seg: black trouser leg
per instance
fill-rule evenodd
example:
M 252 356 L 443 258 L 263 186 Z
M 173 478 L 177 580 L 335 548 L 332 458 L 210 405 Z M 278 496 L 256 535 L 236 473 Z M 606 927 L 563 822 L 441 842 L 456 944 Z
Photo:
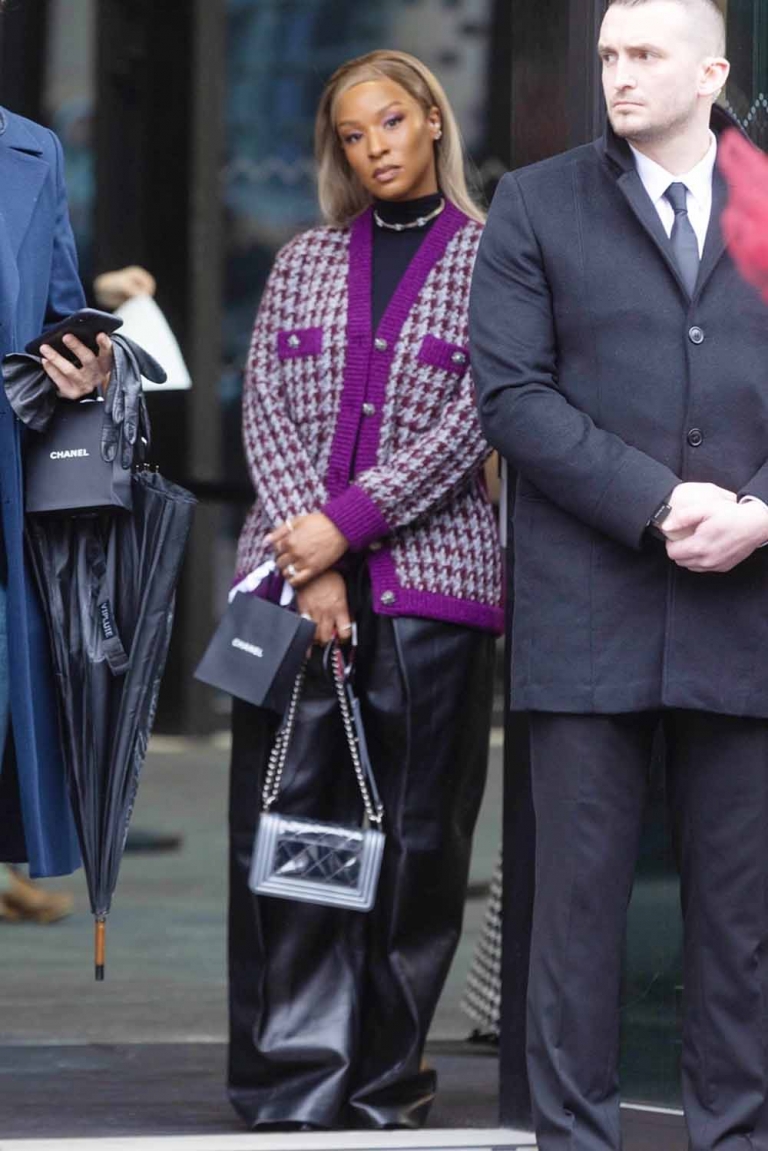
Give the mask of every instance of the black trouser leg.
M 677 712 L 667 719 L 669 795 L 679 859 L 685 932 L 684 993 L 683 1095 L 692 1151 L 766 1151 L 768 1133 L 760 1119 L 768 1091 L 766 994 L 768 990 L 767 954 L 768 932 L 768 722 L 690 712 Z
M 680 868 L 685 932 L 683 1092 L 692 1151 L 764 1151 L 768 1146 L 763 1115 L 768 1087 L 766 1010 L 768 910 L 768 722 L 690 712 L 665 712 L 658 716 L 532 716 L 531 724 L 532 769 L 537 832 L 537 876 L 529 994 L 529 1070 L 540 1151 L 616 1151 L 621 1146 L 617 1073 L 619 1002 L 623 935 L 636 855 L 654 725 L 660 717 L 666 733 L 668 788 Z
M 349 1121 L 362 1127 L 420 1126 L 425 1119 L 436 1089 L 434 1072 L 421 1069 L 422 1056 L 431 1020 L 460 937 L 473 831 L 486 778 L 493 670 L 493 638 L 482 633 L 433 621 L 412 619 L 378 620 L 376 650 L 369 654 L 360 683 L 367 734 L 386 812 L 387 843 L 377 902 L 367 922 L 367 978 L 362 991 L 362 1035 L 360 1060 L 354 1071 Z
M 248 877 L 264 772 L 276 725 L 265 712 L 234 701 L 230 818 L 231 840 L 229 938 L 230 1018 L 229 1091 L 232 1103 L 249 1126 L 289 1121 L 332 1127 L 339 1124 L 359 1036 L 358 993 L 363 957 L 360 916 L 341 910 L 268 897 L 255 897 L 248 888 Z M 281 812 L 339 821 L 359 820 L 360 808 L 333 687 L 322 670 L 320 650 L 316 648 L 309 667 L 278 806 Z
M 486 775 L 493 667 L 493 639 L 486 634 L 444 624 L 413 619 L 394 621 L 374 615 L 364 582 L 350 588 L 350 601 L 359 630 L 356 679 L 373 764 L 385 808 L 387 841 L 375 909 L 367 915 L 251 895 L 247 884 L 261 783 L 275 724 L 247 705 L 235 704 L 231 809 L 230 986 L 230 1097 L 250 1126 L 290 1120 L 337 1127 L 343 1113 L 359 1126 L 418 1125 L 423 1122 L 435 1091 L 434 1073 L 420 1070 L 428 1028 L 460 934 L 472 835 Z M 348 822 L 360 819 L 361 806 L 331 683 L 321 675 L 317 652 L 299 711 L 278 811 Z
M 625 923 L 638 849 L 656 717 L 649 715 L 605 716 L 534 713 L 530 723 L 532 778 L 536 823 L 536 884 L 529 984 L 528 1039 L 529 1078 L 540 1151 L 616 1151 L 621 1145 L 618 1079 L 619 1009 Z

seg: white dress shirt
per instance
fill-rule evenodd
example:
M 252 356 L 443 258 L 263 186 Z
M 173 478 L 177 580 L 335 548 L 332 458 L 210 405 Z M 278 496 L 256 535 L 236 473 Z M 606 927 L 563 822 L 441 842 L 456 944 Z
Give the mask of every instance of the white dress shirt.
M 703 251 L 711 214 L 713 176 L 717 153 L 717 140 L 714 133 L 710 132 L 710 147 L 704 158 L 686 174 L 673 175 L 660 165 L 630 145 L 635 158 L 638 173 L 667 233 L 671 237 L 675 216 L 673 207 L 664 195 L 671 183 L 683 183 L 687 189 L 687 206 L 689 219 L 698 240 L 700 258 Z
M 713 177 L 717 154 L 717 137 L 710 131 L 711 140 L 709 150 L 700 162 L 684 175 L 673 175 L 657 163 L 630 145 L 635 158 L 638 174 L 660 218 L 667 235 L 671 236 L 675 215 L 674 210 L 664 194 L 672 182 L 678 182 L 686 185 L 688 216 L 697 238 L 700 258 L 703 251 L 710 220 L 713 195 Z M 765 502 L 747 494 L 742 496 L 738 502 Z

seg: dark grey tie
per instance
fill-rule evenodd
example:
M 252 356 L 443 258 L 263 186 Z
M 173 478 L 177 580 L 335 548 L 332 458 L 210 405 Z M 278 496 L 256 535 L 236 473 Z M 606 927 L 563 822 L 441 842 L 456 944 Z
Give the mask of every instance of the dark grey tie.
M 693 296 L 698 275 L 700 260 L 698 241 L 687 212 L 687 186 L 680 182 L 674 182 L 669 186 L 664 195 L 674 209 L 675 219 L 670 239 L 676 262 L 689 295 Z

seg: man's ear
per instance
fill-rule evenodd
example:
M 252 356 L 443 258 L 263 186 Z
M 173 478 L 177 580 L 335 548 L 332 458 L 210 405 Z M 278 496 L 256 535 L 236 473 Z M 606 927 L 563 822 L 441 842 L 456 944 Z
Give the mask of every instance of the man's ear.
M 702 76 L 699 88 L 700 95 L 716 99 L 721 91 L 725 88 L 730 72 L 730 62 L 723 57 L 709 57 L 704 60 L 702 67 Z

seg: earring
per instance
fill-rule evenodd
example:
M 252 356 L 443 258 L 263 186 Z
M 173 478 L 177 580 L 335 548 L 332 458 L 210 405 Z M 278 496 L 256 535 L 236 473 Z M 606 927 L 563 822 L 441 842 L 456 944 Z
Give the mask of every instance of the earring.
M 438 130 L 435 134 L 435 138 L 434 136 L 435 141 L 439 141 L 442 137 L 442 129 L 438 129 Z

